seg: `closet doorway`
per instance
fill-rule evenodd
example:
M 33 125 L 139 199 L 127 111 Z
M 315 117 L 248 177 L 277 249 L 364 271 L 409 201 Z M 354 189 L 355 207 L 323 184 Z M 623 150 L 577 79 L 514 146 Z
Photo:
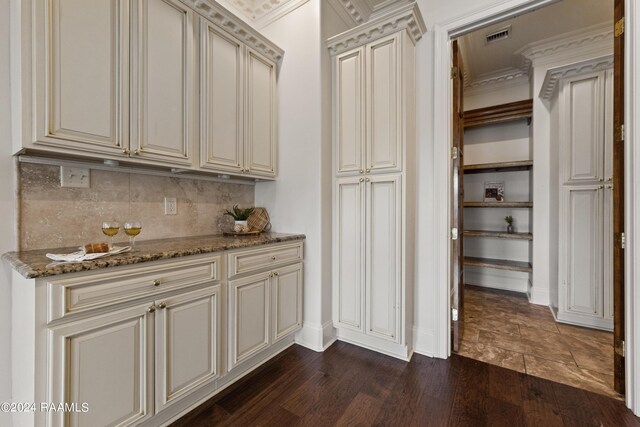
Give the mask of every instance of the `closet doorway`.
M 535 11 L 480 29 L 453 40 L 453 52 L 452 223 L 452 348 L 457 354 L 621 399 L 624 392 L 623 326 L 624 322 L 622 215 L 623 187 L 622 98 L 622 41 L 620 25 L 613 25 L 623 17 L 622 0 L 564 0 Z

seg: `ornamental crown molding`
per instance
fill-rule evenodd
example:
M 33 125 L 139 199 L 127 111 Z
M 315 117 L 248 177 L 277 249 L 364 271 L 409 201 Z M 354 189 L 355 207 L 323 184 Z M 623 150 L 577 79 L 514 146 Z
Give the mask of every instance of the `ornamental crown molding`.
M 412 3 L 393 10 L 372 19 L 366 23 L 333 37 L 327 40 L 327 45 L 331 55 L 335 55 L 365 44 L 388 35 L 399 31 L 406 30 L 410 38 L 414 44 L 419 40 L 426 31 L 426 26 L 419 9 L 417 3 Z
M 607 56 L 595 58 L 550 69 L 547 72 L 539 94 L 540 98 L 548 100 L 553 96 L 558 86 L 559 81 L 564 78 L 582 75 L 582 74 L 601 71 L 613 68 L 614 64 L 614 59 L 612 54 Z
M 334 9 L 346 23 L 358 25 L 365 23 L 368 19 L 372 12 L 372 11 L 367 2 L 363 0 L 327 0 L 332 5 Z
M 595 43 L 603 41 L 608 41 L 613 39 L 613 22 L 606 22 L 601 24 L 597 24 L 583 29 L 566 33 L 526 45 L 515 53 L 523 56 L 532 63 L 545 58 L 571 49 L 592 47 Z
M 284 50 L 269 40 L 245 22 L 226 9 L 214 0 L 181 0 L 186 4 L 211 21 L 216 25 L 241 41 L 245 44 L 279 65 L 284 55 Z
M 510 67 L 490 73 L 480 75 L 464 86 L 470 90 L 482 88 L 488 86 L 514 81 L 518 81 L 520 83 L 528 82 L 530 76 L 528 70 L 525 68 L 520 68 Z

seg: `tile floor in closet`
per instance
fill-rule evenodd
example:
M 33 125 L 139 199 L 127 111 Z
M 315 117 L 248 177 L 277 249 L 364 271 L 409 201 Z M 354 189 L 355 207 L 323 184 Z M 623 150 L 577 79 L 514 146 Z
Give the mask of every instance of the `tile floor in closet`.
M 467 285 L 464 296 L 464 332 L 462 346 L 457 354 L 528 374 L 621 399 L 622 397 L 613 390 L 613 358 L 612 351 L 613 333 L 557 323 L 554 319 L 548 307 L 530 304 L 524 294 L 502 291 Z

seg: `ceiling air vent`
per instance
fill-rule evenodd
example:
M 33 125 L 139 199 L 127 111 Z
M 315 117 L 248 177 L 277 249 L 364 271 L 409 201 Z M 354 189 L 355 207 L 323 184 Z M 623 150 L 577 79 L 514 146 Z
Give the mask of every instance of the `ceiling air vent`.
M 486 44 L 491 44 L 497 42 L 501 40 L 507 39 L 511 37 L 511 26 L 508 26 L 493 32 L 486 35 Z

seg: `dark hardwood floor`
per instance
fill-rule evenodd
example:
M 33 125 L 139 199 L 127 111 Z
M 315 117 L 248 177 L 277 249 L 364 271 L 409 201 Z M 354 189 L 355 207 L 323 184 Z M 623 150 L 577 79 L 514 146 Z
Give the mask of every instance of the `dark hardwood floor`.
M 458 426 L 640 426 L 640 421 L 618 400 L 456 355 L 444 360 L 417 355 L 408 363 L 338 341 L 322 354 L 295 345 L 243 379 L 176 422 L 173 426 L 330 426 L 335 425 Z

